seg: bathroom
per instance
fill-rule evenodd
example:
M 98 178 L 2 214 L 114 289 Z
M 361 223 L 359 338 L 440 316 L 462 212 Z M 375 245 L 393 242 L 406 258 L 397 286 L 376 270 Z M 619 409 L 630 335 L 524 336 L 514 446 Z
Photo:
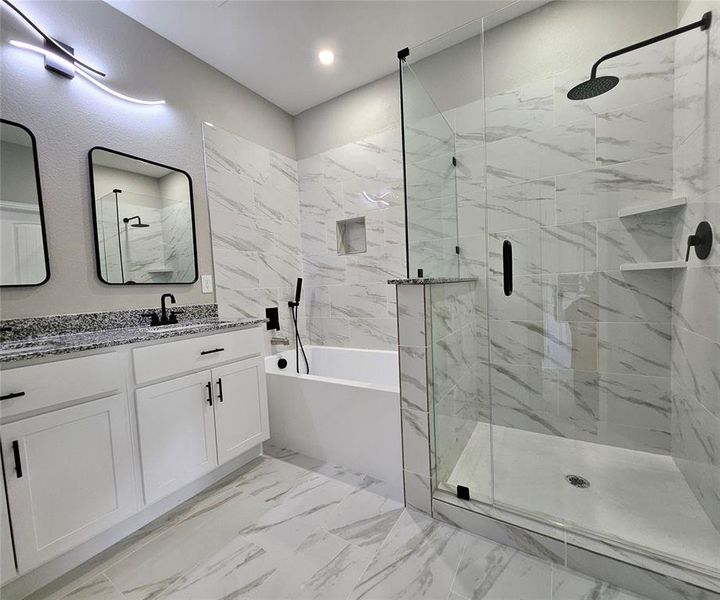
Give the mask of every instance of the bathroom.
M 329 1 L 3 1 L 0 10 L 0 458 L 0 596 L 9 599 L 261 598 L 519 600 L 720 598 L 720 5 L 714 0 Z

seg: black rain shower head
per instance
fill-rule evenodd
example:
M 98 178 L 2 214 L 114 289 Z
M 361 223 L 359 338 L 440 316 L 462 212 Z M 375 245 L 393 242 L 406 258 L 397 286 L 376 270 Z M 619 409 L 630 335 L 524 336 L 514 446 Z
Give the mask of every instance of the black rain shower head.
M 595 97 L 605 93 L 614 88 L 619 82 L 619 78 L 612 75 L 597 77 L 597 67 L 604 61 L 680 34 L 698 28 L 702 31 L 709 29 L 713 14 L 708 10 L 699 21 L 690 24 L 607 54 L 602 57 L 593 65 L 589 79 L 573 87 L 567 94 L 567 98 L 571 100 L 583 100 Z
M 583 100 L 595 97 L 605 93 L 615 87 L 619 82 L 619 78 L 615 76 L 603 76 L 599 77 L 594 77 L 575 86 L 566 94 L 569 100 Z
M 145 224 L 141 221 L 140 217 L 136 215 L 137 216 L 123 218 L 123 222 L 126 224 L 133 220 L 137 219 L 137 223 L 133 223 L 130 227 L 139 228 L 146 228 L 150 226 L 149 224 Z

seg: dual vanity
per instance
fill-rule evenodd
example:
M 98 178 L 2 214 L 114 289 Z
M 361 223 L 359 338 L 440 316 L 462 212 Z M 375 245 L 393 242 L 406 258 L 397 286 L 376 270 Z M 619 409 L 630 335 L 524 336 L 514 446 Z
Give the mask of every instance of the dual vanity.
M 0 508 L 0 533 L 1 581 L 5 583 L 63 555 L 70 555 L 64 566 L 77 565 L 259 455 L 262 442 L 269 437 L 262 327 L 264 319 L 230 322 L 218 321 L 215 304 L 185 307 L 183 322 L 151 327 L 142 311 L 125 311 L 5 321 L 0 346 L 0 437 L 3 473 Z

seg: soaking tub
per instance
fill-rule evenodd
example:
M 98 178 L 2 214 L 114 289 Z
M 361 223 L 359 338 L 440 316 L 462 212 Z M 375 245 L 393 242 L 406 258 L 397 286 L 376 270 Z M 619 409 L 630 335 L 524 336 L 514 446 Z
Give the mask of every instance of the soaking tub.
M 394 489 L 402 489 L 402 473 L 398 357 L 395 351 L 352 349 L 308 345 L 305 349 L 310 363 L 310 375 L 304 375 L 305 362 L 300 354 L 301 375 L 296 374 L 294 350 L 267 357 L 265 363 L 267 376 L 271 443 L 320 460 L 365 473 L 389 483 Z M 287 367 L 281 370 L 277 365 L 280 358 L 287 359 Z

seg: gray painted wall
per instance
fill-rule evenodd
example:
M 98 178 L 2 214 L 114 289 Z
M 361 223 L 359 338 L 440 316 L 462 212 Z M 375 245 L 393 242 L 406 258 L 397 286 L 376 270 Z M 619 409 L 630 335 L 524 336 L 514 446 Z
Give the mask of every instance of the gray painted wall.
M 42 57 L 7 45 L 10 38 L 38 44 L 38 38 L 4 8 L 0 32 L 0 105 L 2 117 L 19 122 L 32 129 L 37 139 L 52 278 L 47 284 L 37 288 L 0 290 L 3 318 L 155 306 L 162 292 L 173 292 L 181 304 L 214 302 L 214 295 L 201 295 L 199 282 L 193 285 L 163 285 L 133 288 L 103 285 L 96 276 L 87 153 L 92 146 L 101 145 L 188 170 L 193 180 L 200 275 L 212 273 L 212 265 L 201 128 L 204 119 L 290 157 L 295 155 L 292 117 L 282 110 L 161 37 L 102 2 L 52 2 L 20 2 L 20 7 L 58 39 L 71 43 L 85 60 L 106 70 L 108 84 L 128 94 L 148 98 L 164 98 L 168 105 L 157 107 L 133 105 L 107 95 L 78 78 L 72 81 L 50 75 L 42 66 Z

